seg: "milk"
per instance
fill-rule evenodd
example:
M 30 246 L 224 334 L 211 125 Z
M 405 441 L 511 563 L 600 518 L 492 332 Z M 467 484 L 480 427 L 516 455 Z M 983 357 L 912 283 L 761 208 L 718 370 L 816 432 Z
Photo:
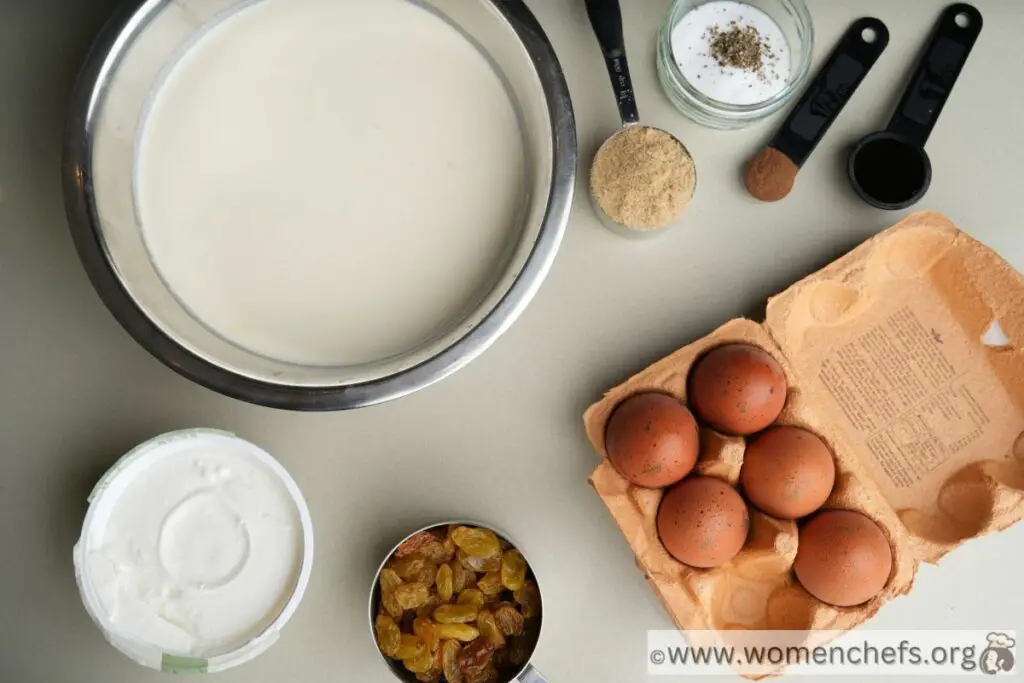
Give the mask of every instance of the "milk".
M 135 180 L 136 200 L 146 244 L 156 268 L 181 303 L 214 332 L 258 354 L 299 364 L 340 365 L 378 360 L 408 350 L 438 334 L 468 310 L 496 276 L 517 227 L 517 214 L 525 192 L 524 150 L 516 113 L 498 75 L 476 48 L 442 18 L 405 0 L 262 0 L 226 18 L 187 50 L 155 93 L 138 140 Z

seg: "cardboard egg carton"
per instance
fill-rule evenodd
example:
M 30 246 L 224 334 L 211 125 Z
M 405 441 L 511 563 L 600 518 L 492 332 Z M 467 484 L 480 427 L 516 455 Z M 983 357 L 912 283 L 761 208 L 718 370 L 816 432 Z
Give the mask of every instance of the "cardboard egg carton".
M 589 479 L 629 543 L 642 570 L 679 629 L 849 630 L 873 616 L 887 601 L 910 590 L 920 561 L 934 562 L 969 539 L 1007 527 L 1024 517 L 1024 277 L 937 212 L 914 214 L 769 301 L 766 323 L 737 319 L 654 364 L 607 393 L 583 416 L 587 433 L 602 460 Z M 799 545 L 798 521 L 778 520 L 752 509 L 750 534 L 743 550 L 729 563 L 712 569 L 694 569 L 675 560 L 663 548 L 656 530 L 656 514 L 663 491 L 632 486 L 613 469 L 604 447 L 605 426 L 614 408 L 628 396 L 649 391 L 665 392 L 685 401 L 687 377 L 692 364 L 707 350 L 731 342 L 751 343 L 767 351 L 783 365 L 788 381 L 787 403 L 778 423 L 803 427 L 821 436 L 836 457 L 837 483 L 824 507 L 857 510 L 879 523 L 893 548 L 893 568 L 884 591 L 863 605 L 843 608 L 821 603 L 802 588 L 791 569 Z M 737 483 L 746 441 L 701 427 L 701 455 L 694 472 Z

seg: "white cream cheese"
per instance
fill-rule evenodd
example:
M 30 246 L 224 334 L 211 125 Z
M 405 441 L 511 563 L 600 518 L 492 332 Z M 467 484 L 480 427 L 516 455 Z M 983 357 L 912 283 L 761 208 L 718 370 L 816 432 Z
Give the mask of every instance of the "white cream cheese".
M 196 437 L 179 436 L 119 470 L 94 504 L 98 509 L 83 535 L 84 578 L 97 603 L 94 607 L 104 629 L 123 639 L 152 646 L 172 655 L 206 658 L 235 651 L 266 631 L 279 617 L 296 591 L 310 542 L 296 500 L 297 489 L 254 446 L 231 436 L 200 431 Z

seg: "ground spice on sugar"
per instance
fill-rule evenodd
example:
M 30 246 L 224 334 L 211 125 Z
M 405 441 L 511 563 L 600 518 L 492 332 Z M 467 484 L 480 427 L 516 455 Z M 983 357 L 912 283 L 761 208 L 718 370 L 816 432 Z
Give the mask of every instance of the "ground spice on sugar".
M 722 66 L 728 66 L 752 71 L 756 71 L 762 68 L 763 64 L 761 39 L 758 30 L 751 26 L 741 27 L 737 25 L 730 27 L 727 31 L 723 31 L 717 27 L 710 28 L 710 55 Z
M 664 227 L 680 216 L 692 197 L 695 188 L 696 176 L 693 160 L 680 143 L 664 131 L 643 126 L 631 126 L 616 135 L 599 150 L 591 169 L 590 190 L 597 204 L 611 220 L 620 225 L 642 231 Z
M 790 158 L 775 148 L 766 146 L 751 159 L 747 166 L 745 176 L 745 183 L 748 190 L 754 197 L 762 201 L 769 202 L 777 201 L 788 195 L 792 188 L 799 168 Z
M 704 36 L 708 42 L 708 54 L 721 68 L 729 67 L 751 72 L 757 74 L 758 78 L 766 83 L 769 79 L 766 68 L 777 65 L 778 56 L 756 27 L 748 25 L 741 25 L 736 21 L 732 21 L 725 29 L 716 25 L 709 28 Z M 773 77 L 777 79 L 780 75 L 773 71 Z

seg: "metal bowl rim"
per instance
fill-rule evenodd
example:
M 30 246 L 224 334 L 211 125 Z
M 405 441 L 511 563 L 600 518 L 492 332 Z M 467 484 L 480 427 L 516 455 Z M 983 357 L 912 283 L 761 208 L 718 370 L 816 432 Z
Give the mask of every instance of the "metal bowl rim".
M 65 208 L 75 246 L 88 276 L 102 301 L 130 336 L 165 365 L 202 386 L 237 399 L 274 408 L 304 411 L 346 410 L 385 402 L 414 392 L 443 379 L 479 356 L 506 331 L 531 301 L 551 268 L 569 219 L 575 187 L 577 160 L 577 146 L 574 114 L 564 73 L 548 38 L 528 7 L 520 0 L 485 0 L 509 23 L 533 63 L 543 91 L 552 133 L 551 181 L 542 222 L 529 254 L 504 295 L 482 319 L 455 342 L 417 365 L 366 382 L 328 386 L 305 386 L 271 383 L 240 374 L 203 359 L 166 335 L 129 294 L 115 270 L 104 242 L 94 202 L 91 172 L 92 138 L 95 111 L 111 68 L 110 57 L 119 50 L 122 36 L 164 0 L 148 0 L 140 5 L 123 4 L 106 23 L 85 59 L 73 91 L 63 139 L 62 179 Z

